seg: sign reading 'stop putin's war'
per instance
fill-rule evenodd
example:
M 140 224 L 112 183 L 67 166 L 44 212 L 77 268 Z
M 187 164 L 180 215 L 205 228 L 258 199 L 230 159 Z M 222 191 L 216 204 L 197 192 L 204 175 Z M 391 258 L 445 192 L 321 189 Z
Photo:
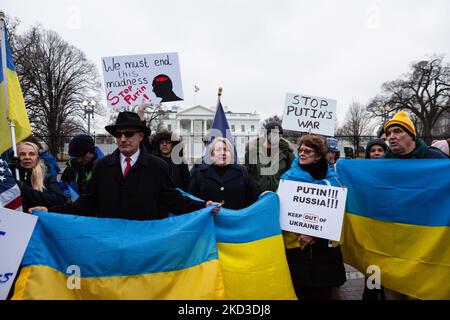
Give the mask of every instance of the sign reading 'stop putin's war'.
M 115 108 L 121 108 L 140 104 L 143 100 L 147 103 L 156 104 L 167 102 L 183 100 L 183 95 L 178 55 L 177 53 L 164 53 L 160 54 L 150 54 L 125 56 L 107 57 L 102 58 L 102 66 L 104 81 L 104 85 L 108 107 Z
M 302 132 L 325 135 L 326 136 L 334 136 L 334 132 L 336 119 L 336 115 L 337 101 L 332 99 L 316 97 L 311 95 L 287 93 L 282 125 L 284 129 Z

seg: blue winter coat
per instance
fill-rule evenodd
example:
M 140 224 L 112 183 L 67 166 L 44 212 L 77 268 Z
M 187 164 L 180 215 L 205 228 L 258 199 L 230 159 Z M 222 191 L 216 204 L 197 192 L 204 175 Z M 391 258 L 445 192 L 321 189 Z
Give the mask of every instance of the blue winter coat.
M 339 177 L 337 173 L 328 168 L 327 174 L 325 178 L 321 180 L 314 179 L 311 174 L 307 172 L 302 170 L 299 165 L 299 155 L 294 160 L 292 164 L 290 169 L 281 176 L 281 179 L 286 180 L 302 182 L 323 185 L 340 186 L 339 182 Z
M 300 249 L 296 234 L 289 232 L 284 232 L 284 237 L 286 249 L 286 254 L 294 287 L 298 296 L 302 296 L 304 288 L 319 287 L 333 287 L 342 285 L 346 280 L 346 274 L 340 247 L 329 247 L 329 241 L 325 239 L 315 238 L 315 244 L 307 246 L 303 249 Z M 323 185 L 339 186 L 339 178 L 337 173 L 331 170 L 326 162 L 322 162 L 328 167 L 326 178 L 318 180 L 313 178 L 311 174 L 301 169 L 299 165 L 299 158 L 297 155 L 291 167 L 280 179 Z

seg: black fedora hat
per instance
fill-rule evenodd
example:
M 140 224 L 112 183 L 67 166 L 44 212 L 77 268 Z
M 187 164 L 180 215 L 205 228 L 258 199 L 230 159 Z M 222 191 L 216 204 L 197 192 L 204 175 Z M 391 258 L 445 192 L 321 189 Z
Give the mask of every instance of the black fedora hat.
M 149 136 L 151 132 L 150 128 L 149 128 L 145 125 L 143 123 L 140 119 L 139 115 L 133 112 L 125 111 L 119 113 L 115 124 L 113 125 L 105 126 L 105 130 L 111 134 L 111 135 L 115 136 L 115 133 L 118 128 L 131 128 L 129 127 L 137 128 L 144 132 L 145 136 Z

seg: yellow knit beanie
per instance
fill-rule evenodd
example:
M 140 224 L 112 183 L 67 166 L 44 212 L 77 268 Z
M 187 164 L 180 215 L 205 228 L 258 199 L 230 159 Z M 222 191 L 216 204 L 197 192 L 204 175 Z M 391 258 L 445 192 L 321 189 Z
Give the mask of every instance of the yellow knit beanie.
M 416 131 L 414 125 L 409 117 L 406 112 L 402 111 L 400 111 L 394 115 L 394 117 L 385 124 L 384 127 L 385 133 L 389 127 L 396 125 L 400 126 L 408 132 L 411 136 L 416 137 Z

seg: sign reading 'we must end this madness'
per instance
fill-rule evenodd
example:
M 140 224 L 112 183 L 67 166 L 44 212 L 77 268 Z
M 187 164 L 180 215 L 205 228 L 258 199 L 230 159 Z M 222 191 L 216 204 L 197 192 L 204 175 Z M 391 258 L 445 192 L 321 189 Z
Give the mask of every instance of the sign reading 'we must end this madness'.
M 183 100 L 183 96 L 179 62 L 177 53 L 163 53 L 161 54 L 153 54 L 107 57 L 102 58 L 102 67 L 104 79 L 104 85 L 108 107 L 115 108 L 121 108 L 140 104 L 144 99 L 146 103 L 156 104 L 167 102 Z
M 316 97 L 308 95 L 287 93 L 282 125 L 284 129 L 289 130 L 325 135 L 326 136 L 334 136 L 336 117 L 337 101 L 332 99 Z
M 300 234 L 304 234 L 325 239 L 339 241 L 340 239 L 345 207 L 347 192 L 346 188 L 336 187 L 291 181 L 285 180 L 281 180 L 278 192 L 280 199 L 280 222 L 282 230 L 294 232 Z

